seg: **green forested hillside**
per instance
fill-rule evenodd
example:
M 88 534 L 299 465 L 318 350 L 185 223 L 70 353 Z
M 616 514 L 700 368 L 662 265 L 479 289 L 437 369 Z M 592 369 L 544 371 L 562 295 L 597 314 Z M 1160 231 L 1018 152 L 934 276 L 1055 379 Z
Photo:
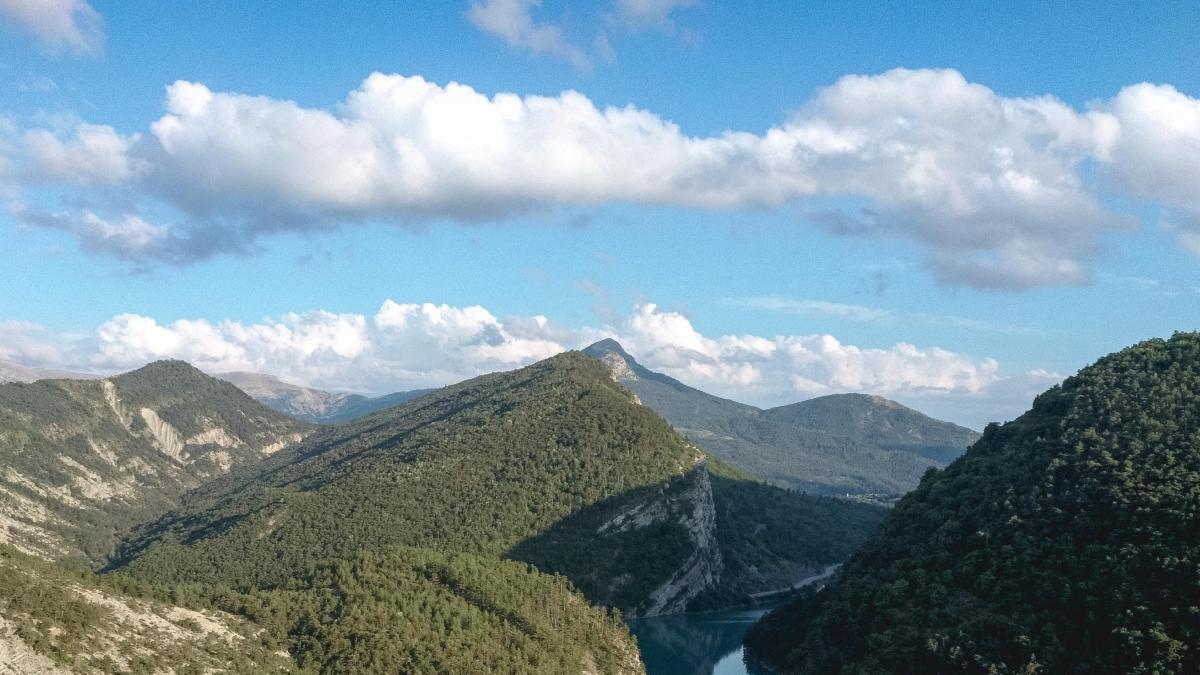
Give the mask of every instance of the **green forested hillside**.
M 642 614 L 682 610 L 703 595 L 710 605 L 744 599 L 746 593 L 783 586 L 828 562 L 839 560 L 879 521 L 879 511 L 865 506 L 798 495 L 741 478 L 727 484 L 712 480 L 703 455 L 614 381 L 604 365 L 579 353 L 567 353 L 517 371 L 481 377 L 345 425 L 322 429 L 304 442 L 254 467 L 214 482 L 186 497 L 182 509 L 141 529 L 125 543 L 111 568 L 158 581 L 224 583 L 246 589 L 279 584 L 318 562 L 396 546 L 418 547 L 498 558 L 507 554 L 571 577 L 592 600 Z M 557 544 L 550 548 L 589 562 L 584 566 L 560 565 L 538 551 L 551 541 L 570 542 L 570 551 Z M 614 517 L 621 521 L 601 532 L 596 530 Z
M 181 511 L 143 530 L 123 548 L 120 562 L 137 575 L 164 580 L 223 582 L 246 586 L 279 582 L 319 560 L 397 545 L 497 555 L 579 508 L 619 492 L 659 482 L 693 467 L 701 456 L 647 409 L 632 403 L 628 393 L 611 380 L 601 364 L 578 354 L 565 354 L 518 371 L 480 377 L 411 403 L 315 433 L 312 437 L 255 467 L 189 495 Z
M 258 621 L 275 635 L 286 636 L 294 659 L 305 672 L 338 673 L 601 673 L 614 675 L 643 673 L 636 647 L 620 619 L 588 604 L 565 579 L 541 574 L 521 563 L 461 554 L 442 554 L 422 549 L 400 549 L 382 553 L 365 553 L 319 566 L 276 589 L 229 596 L 223 604 Z
M 828 396 L 766 410 L 707 394 L 639 364 L 615 340 L 603 339 L 583 351 L 607 363 L 617 379 L 691 441 L 718 458 L 771 483 L 814 494 L 833 495 L 869 495 L 890 498 L 914 488 L 927 468 L 939 467 L 961 454 L 979 435 L 974 431 L 931 418 L 885 398 L 854 394 Z
M 415 549 L 368 553 L 314 567 L 276 589 L 242 593 L 207 585 L 168 586 L 147 584 L 122 576 L 101 576 L 38 559 L 0 544 L 0 673 L 272 673 L 594 673 L 635 675 L 643 672 L 636 648 L 620 618 L 591 606 L 562 578 L 541 574 L 521 563 Z
M 184 362 L 154 362 L 134 372 L 102 380 L 48 380 L 0 385 L 0 542 L 9 542 L 24 551 L 51 558 L 80 557 L 95 561 L 110 556 L 117 533 L 174 506 L 179 494 L 234 467 L 252 463 L 300 438 L 308 427 L 266 408 L 231 385 L 209 377 Z
M 749 654 L 789 673 L 1001 672 L 1200 673 L 1200 411 L 1200 334 L 1188 333 L 1146 342 L 1106 357 L 1038 397 L 1029 413 L 1003 426 L 991 425 L 967 454 L 942 472 L 931 473 L 890 514 L 875 536 L 845 564 L 831 586 L 768 615 L 747 637 Z

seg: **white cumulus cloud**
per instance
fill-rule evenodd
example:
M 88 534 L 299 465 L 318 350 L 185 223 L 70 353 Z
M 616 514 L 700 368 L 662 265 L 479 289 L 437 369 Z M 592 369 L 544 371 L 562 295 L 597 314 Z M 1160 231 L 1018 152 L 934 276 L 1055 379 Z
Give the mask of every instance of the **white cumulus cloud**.
M 831 393 L 864 392 L 888 396 L 954 420 L 979 426 L 989 420 L 1010 418 L 1026 409 L 1034 394 L 1062 378 L 1044 371 L 1005 376 L 994 359 L 904 342 L 873 348 L 848 344 L 831 335 L 705 335 L 684 315 L 647 302 L 601 326 L 566 327 L 543 315 L 499 316 L 484 307 L 386 301 L 372 314 L 305 311 L 254 322 L 182 319 L 166 323 L 138 314 L 120 314 L 104 322 L 89 335 L 60 334 L 30 322 L 0 322 L 0 358 L 31 365 L 96 372 L 121 372 L 157 359 L 181 358 L 209 372 L 247 371 L 268 373 L 302 385 L 375 394 L 445 385 L 485 373 L 516 368 L 607 337 L 617 338 L 643 365 L 720 396 L 768 407 Z
M 1118 186 L 1138 197 L 1161 204 L 1166 209 L 1163 224 L 1176 232 L 1181 246 L 1200 256 L 1200 100 L 1189 96 L 1168 85 L 1155 85 L 1144 83 L 1124 88 L 1105 108 L 1120 121 L 1119 133 L 1103 155 L 1105 169 Z
M 942 393 L 979 394 L 999 378 L 999 363 L 937 348 L 920 348 L 904 342 L 888 348 L 865 348 L 847 344 L 828 334 L 765 337 L 748 335 L 703 336 L 681 313 L 662 310 L 653 304 L 643 304 L 615 328 L 615 336 L 646 365 L 717 394 L 741 400 L 781 402 L 831 393 L 853 391 L 895 395 L 901 394 L 920 395 Z
M 1182 242 L 1199 243 L 1200 186 L 1200 102 L 1166 85 L 1137 85 L 1081 111 L 1052 97 L 1008 98 L 951 70 L 896 70 L 873 76 L 847 76 L 821 91 L 789 118 L 760 134 L 732 130 L 713 136 L 690 136 L 669 120 L 636 106 L 600 107 L 576 91 L 553 96 L 487 95 L 461 83 L 436 84 L 419 77 L 374 73 L 332 109 L 308 108 L 287 100 L 212 90 L 200 83 L 179 81 L 167 88 L 166 113 L 143 133 L 124 135 L 104 126 L 82 125 L 68 139 L 42 129 L 27 132 L 29 174 L 94 189 L 120 182 L 146 205 L 179 211 L 168 245 L 154 250 L 167 262 L 186 262 L 228 250 L 248 250 L 256 239 L 281 231 L 379 220 L 406 223 L 446 220 L 485 222 L 530 210 L 624 204 L 727 210 L 800 206 L 807 219 L 838 235 L 907 240 L 924 250 L 928 267 L 945 284 L 1007 289 L 1086 282 L 1103 232 L 1134 227 L 1133 217 L 1112 212 L 1104 203 L 1110 193 L 1162 203 Z
M 121 185 L 132 181 L 139 173 L 139 162 L 130 156 L 130 146 L 138 139 L 121 136 L 112 127 L 90 124 L 78 124 L 71 138 L 64 140 L 48 130 L 40 129 L 27 131 L 25 137 L 30 163 L 40 179 L 63 181 L 83 186 Z

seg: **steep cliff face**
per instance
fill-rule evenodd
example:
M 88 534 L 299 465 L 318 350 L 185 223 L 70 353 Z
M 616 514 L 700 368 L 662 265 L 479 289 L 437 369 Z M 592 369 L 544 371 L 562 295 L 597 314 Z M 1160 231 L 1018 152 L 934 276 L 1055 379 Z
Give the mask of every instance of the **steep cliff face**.
M 756 594 L 778 592 L 848 556 L 882 518 L 885 510 L 859 503 L 809 496 L 767 485 L 744 476 L 702 455 L 693 467 L 659 484 L 617 494 L 563 519 L 542 534 L 519 543 L 507 555 L 569 578 L 593 602 L 619 608 L 626 617 L 644 617 L 749 604 Z
M 652 616 L 686 611 L 691 600 L 718 583 L 722 575 L 724 564 L 718 539 L 716 514 L 711 483 L 706 467 L 700 466 L 690 472 L 668 489 L 661 490 L 653 499 L 634 505 L 627 511 L 597 530 L 599 538 L 668 523 L 685 531 L 691 550 L 679 566 L 663 581 L 651 590 L 642 604 L 630 612 L 630 616 Z
M 85 557 L 96 561 L 110 553 L 116 532 L 171 508 L 182 492 L 241 465 L 255 462 L 288 444 L 302 439 L 308 427 L 265 408 L 230 385 L 208 377 L 182 362 L 163 362 L 120 376 L 96 381 L 44 380 L 29 384 L 0 384 L 0 543 L 9 543 L 25 552 L 49 558 Z

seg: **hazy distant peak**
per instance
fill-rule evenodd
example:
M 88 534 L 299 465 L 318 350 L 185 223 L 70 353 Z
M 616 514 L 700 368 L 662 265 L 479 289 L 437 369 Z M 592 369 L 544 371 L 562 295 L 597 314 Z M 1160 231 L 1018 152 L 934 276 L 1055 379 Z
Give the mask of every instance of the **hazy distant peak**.
M 22 382 L 27 383 L 45 379 L 99 379 L 98 375 L 61 370 L 30 367 L 14 362 L 0 359 L 0 383 L 15 382 Z

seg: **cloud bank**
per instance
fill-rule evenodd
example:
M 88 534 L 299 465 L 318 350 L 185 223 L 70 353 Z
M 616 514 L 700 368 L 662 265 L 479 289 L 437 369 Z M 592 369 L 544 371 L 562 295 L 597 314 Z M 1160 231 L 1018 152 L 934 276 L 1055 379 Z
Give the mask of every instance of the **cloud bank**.
M 847 76 L 819 92 L 790 118 L 760 134 L 736 130 L 698 138 L 652 112 L 632 106 L 600 108 L 578 91 L 549 96 L 487 95 L 459 83 L 440 85 L 418 77 L 374 73 L 333 109 L 308 108 L 286 100 L 211 90 L 203 84 L 179 81 L 166 88 L 165 114 L 141 132 L 126 135 L 103 125 L 84 124 L 65 135 L 38 128 L 24 132 L 23 176 L 26 184 L 68 184 L 97 195 L 118 192 L 150 212 L 172 214 L 168 223 L 140 213 L 92 213 L 103 222 L 163 228 L 161 237 L 108 237 L 98 244 L 89 227 L 66 227 L 95 249 L 123 259 L 185 263 L 223 252 L 245 250 L 270 233 L 380 220 L 409 224 L 433 221 L 487 222 L 530 211 L 611 204 L 658 205 L 707 210 L 794 208 L 835 235 L 900 239 L 920 248 L 937 279 L 945 284 L 1010 289 L 1086 282 L 1103 232 L 1136 228 L 1136 221 L 1105 206 L 1113 194 L 1160 204 L 1182 245 L 1200 250 L 1200 102 L 1166 85 L 1135 84 L 1081 112 L 1052 97 L 1006 98 L 954 70 L 895 70 L 873 76 Z
M 973 424 L 1021 412 L 1035 393 L 1057 380 L 1055 375 L 1005 377 L 994 359 L 902 342 L 888 347 L 863 347 L 847 344 L 830 335 L 703 335 L 686 316 L 648 303 L 637 306 L 630 313 L 598 327 L 567 328 L 541 315 L 500 317 L 482 307 L 387 302 L 372 315 L 318 311 L 293 313 L 255 323 L 195 319 L 161 323 L 147 315 L 123 314 L 112 317 L 87 337 L 55 335 L 33 323 L 0 323 L 0 357 L 27 365 L 107 372 L 127 370 L 161 358 L 182 358 L 210 372 L 243 371 L 265 372 L 296 383 L 330 389 L 377 393 L 444 385 L 488 372 L 516 368 L 605 337 L 614 337 L 648 367 L 715 394 L 760 405 L 774 405 L 837 392 L 870 392 L 927 407 L 934 406 L 949 417 Z

